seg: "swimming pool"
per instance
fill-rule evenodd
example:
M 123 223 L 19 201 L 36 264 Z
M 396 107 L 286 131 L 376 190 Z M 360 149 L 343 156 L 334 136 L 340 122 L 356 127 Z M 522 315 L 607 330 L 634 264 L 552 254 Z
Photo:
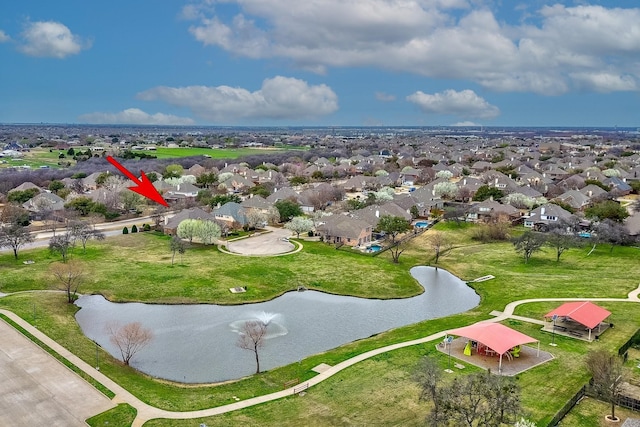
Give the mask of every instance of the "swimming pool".
M 415 223 L 415 227 L 420 228 L 426 228 L 428 227 L 430 223 L 427 221 L 419 221 Z

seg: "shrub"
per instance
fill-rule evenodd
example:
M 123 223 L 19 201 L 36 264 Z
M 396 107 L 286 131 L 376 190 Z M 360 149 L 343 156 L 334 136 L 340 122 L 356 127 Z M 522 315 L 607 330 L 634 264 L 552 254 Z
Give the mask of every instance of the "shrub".
M 151 231 L 151 227 L 150 225 L 145 223 L 144 225 L 143 223 L 143 231 Z
M 123 229 L 122 234 L 129 234 L 129 231 L 127 227 L 125 226 Z
M 137 233 L 138 231 L 138 229 L 136 225 L 134 225 L 136 224 L 132 225 L 131 229 L 131 233 Z

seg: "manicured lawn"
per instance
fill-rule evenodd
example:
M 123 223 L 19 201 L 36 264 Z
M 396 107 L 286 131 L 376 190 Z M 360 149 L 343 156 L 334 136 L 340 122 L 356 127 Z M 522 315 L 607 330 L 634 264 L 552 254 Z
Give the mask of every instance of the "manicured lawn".
M 193 246 L 182 258 L 176 254 L 176 264 L 172 266 L 168 237 L 152 233 L 139 233 L 114 237 L 100 243 L 92 243 L 84 255 L 81 248 L 75 248 L 71 258 L 84 262 L 88 273 L 87 282 L 80 291 L 86 293 L 99 293 L 114 301 L 141 301 L 167 303 L 212 302 L 223 304 L 237 304 L 271 299 L 287 291 L 294 290 L 300 285 L 325 292 L 376 298 L 393 298 L 413 296 L 421 293 L 422 289 L 409 273 L 409 268 L 417 263 L 414 257 L 407 256 L 401 264 L 394 264 L 385 259 L 362 256 L 356 253 L 337 251 L 331 246 L 316 242 L 304 242 L 304 250 L 298 253 L 281 257 L 240 257 L 219 252 L 215 246 Z M 46 289 L 52 282 L 49 270 L 51 263 L 58 262 L 60 257 L 44 249 L 24 251 L 17 262 L 10 254 L 0 255 L 0 268 L 7 272 L 0 286 L 0 292 L 10 292 L 33 289 Z M 247 293 L 231 294 L 228 288 L 246 286 Z M 25 259 L 34 260 L 34 264 L 26 265 L 21 262 Z
M 373 258 L 336 250 L 322 244 L 305 242 L 303 253 L 277 258 L 244 258 L 221 254 L 214 248 L 197 248 L 186 253 L 182 264 L 171 267 L 166 238 L 150 234 L 120 236 L 100 244 L 92 243 L 85 256 L 76 250 L 74 257 L 88 263 L 93 279 L 84 287 L 83 292 L 101 292 L 114 300 L 175 301 L 200 301 L 234 303 L 267 299 L 300 285 L 331 292 L 384 298 L 414 295 L 421 291 L 408 273 L 409 267 L 429 263 L 434 257 L 427 244 L 428 232 L 416 239 L 400 259 L 400 265 L 393 265 L 388 254 Z M 480 305 L 467 313 L 423 322 L 383 333 L 238 382 L 216 386 L 188 387 L 154 380 L 122 366 L 105 353 L 100 354 L 101 370 L 148 403 L 172 410 L 198 409 L 233 402 L 233 395 L 243 399 L 281 389 L 284 383 L 295 378 L 303 381 L 315 375 L 310 369 L 320 363 L 334 364 L 367 350 L 487 319 L 491 310 L 502 310 L 507 302 L 524 298 L 584 296 L 603 297 L 623 297 L 637 286 L 640 275 L 639 250 L 634 248 L 599 248 L 587 257 L 588 249 L 570 250 L 556 263 L 552 250 L 536 254 L 526 266 L 509 243 L 481 245 L 470 239 L 472 227 L 439 226 L 455 244 L 455 248 L 440 259 L 439 265 L 467 281 L 491 273 L 495 279 L 473 285 L 482 298 Z M 151 426 L 222 425 L 298 425 L 308 423 L 321 426 L 375 423 L 381 425 L 420 425 L 429 409 L 428 403 L 418 402 L 418 390 L 409 375 L 422 355 L 428 354 L 446 365 L 446 359 L 429 344 L 393 351 L 357 365 L 311 389 L 305 396 L 293 397 L 213 418 L 185 421 L 160 420 L 146 423 Z M 640 325 L 640 310 L 632 303 L 606 303 L 616 327 L 607 331 L 599 342 L 588 343 L 556 336 L 558 347 L 549 350 L 550 335 L 536 325 L 515 321 L 505 323 L 538 339 L 557 359 L 519 375 L 524 407 L 543 426 L 585 381 L 584 357 L 591 348 L 618 349 Z M 77 308 L 65 304 L 61 294 L 20 294 L 0 299 L 0 305 L 14 311 L 90 363 L 95 360 L 95 345 L 82 335 L 72 316 Z M 47 288 L 47 265 L 58 259 L 44 250 L 35 250 L 20 256 L 37 262 L 29 266 L 14 262 L 9 254 L 0 256 L 3 292 Z M 558 304 L 536 303 L 520 307 L 516 314 L 538 318 Z M 227 287 L 249 285 L 248 294 L 229 294 Z M 461 374 L 474 370 L 468 366 Z
M 284 148 L 272 149 L 238 148 L 239 149 L 229 149 L 191 148 L 186 147 L 180 148 L 175 148 L 159 147 L 154 151 L 145 151 L 145 154 L 156 156 L 160 159 L 171 158 L 176 158 L 196 156 L 209 156 L 215 159 L 235 159 L 243 156 L 252 155 L 271 154 L 288 150 Z
M 93 427 L 116 426 L 130 426 L 135 418 L 137 413 L 136 409 L 127 404 L 119 404 L 114 408 L 101 414 L 97 415 L 86 420 L 87 424 Z

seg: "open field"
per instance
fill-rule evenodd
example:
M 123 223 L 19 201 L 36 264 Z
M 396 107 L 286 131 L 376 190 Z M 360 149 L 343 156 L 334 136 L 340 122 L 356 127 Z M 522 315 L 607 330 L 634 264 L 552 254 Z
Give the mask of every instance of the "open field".
M 479 244 L 469 238 L 471 228 L 442 225 L 456 247 L 440 259 L 440 265 L 467 281 L 490 273 L 497 278 L 474 285 L 482 299 L 479 307 L 466 313 L 416 324 L 379 334 L 265 373 L 232 383 L 215 386 L 186 387 L 154 380 L 122 366 L 105 353 L 100 354 L 102 371 L 148 403 L 171 410 L 185 410 L 209 407 L 232 402 L 232 395 L 242 399 L 279 390 L 285 382 L 297 378 L 303 381 L 315 375 L 310 369 L 320 363 L 332 365 L 364 351 L 486 319 L 491 310 L 502 310 L 507 302 L 518 299 L 542 297 L 623 297 L 637 286 L 640 275 L 639 250 L 635 248 L 599 248 L 587 257 L 588 249 L 570 250 L 556 263 L 552 250 L 536 254 L 526 266 L 509 243 Z M 387 297 L 412 295 L 419 291 L 407 272 L 412 265 L 429 264 L 433 256 L 426 243 L 429 232 L 416 239 L 402 257 L 400 266 L 393 265 L 385 253 L 376 258 L 365 257 L 306 242 L 299 259 L 292 257 L 246 259 L 222 254 L 210 247 L 188 251 L 181 265 L 171 268 L 167 244 L 163 237 L 145 234 L 122 236 L 103 244 L 92 243 L 85 256 L 77 248 L 74 257 L 89 264 L 94 277 L 82 292 L 102 292 L 115 299 L 178 301 L 198 300 L 227 303 L 239 302 L 225 289 L 241 282 L 257 288 L 253 295 L 238 294 L 247 301 L 272 298 L 303 279 L 305 286 L 313 280 L 320 290 L 366 296 L 373 293 Z M 429 408 L 428 404 L 417 401 L 418 391 L 409 374 L 425 353 L 446 365 L 446 357 L 435 352 L 430 344 L 403 349 L 381 355 L 347 370 L 310 390 L 305 396 L 293 397 L 214 418 L 186 421 L 157 420 L 145 424 L 152 426 L 187 426 L 205 422 L 210 426 L 242 423 L 248 425 L 299 425 L 302 419 L 319 426 L 365 424 L 374 420 L 381 425 L 420 425 Z M 583 384 L 587 376 L 583 363 L 584 357 L 591 348 L 618 349 L 640 325 L 640 310 L 630 303 L 606 303 L 616 327 L 607 331 L 599 342 L 588 343 L 556 336 L 555 360 L 519 375 L 523 402 L 532 419 L 543 425 Z M 0 298 L 0 305 L 14 311 L 90 363 L 95 357 L 95 345 L 82 335 L 72 316 L 77 309 L 64 303 L 62 294 L 26 294 Z M 41 249 L 23 253 L 20 260 L 31 259 L 37 262 L 29 266 L 14 262 L 8 254 L 0 257 L 3 274 L 0 292 L 47 288 L 47 265 L 58 258 Z M 551 337 L 537 326 L 509 320 L 507 325 L 541 340 L 544 347 Z M 521 306 L 515 314 L 539 318 L 555 304 L 538 303 Z M 373 281 L 358 278 L 374 276 L 384 279 Z M 197 276 L 206 276 L 210 284 Z M 473 370 L 469 365 L 462 373 Z
M 177 158 L 195 156 L 208 156 L 214 159 L 235 159 L 243 156 L 254 155 L 269 154 L 287 151 L 304 151 L 301 149 L 294 149 L 285 147 L 279 148 L 240 148 L 236 149 L 222 148 L 218 149 L 204 148 L 190 148 L 186 147 L 180 148 L 175 148 L 159 147 L 154 151 L 149 151 L 144 153 L 156 156 L 160 159 L 171 158 Z
M 302 152 L 305 148 L 293 148 L 289 147 L 273 148 L 219 148 L 221 149 L 183 147 L 177 148 L 158 147 L 155 151 L 144 151 L 145 154 L 155 156 L 159 159 L 166 159 L 199 156 L 204 158 L 221 159 L 236 159 L 243 156 L 254 155 L 270 154 L 288 151 L 294 152 L 298 151 Z M 36 169 L 42 166 L 53 168 L 59 168 L 58 162 L 70 162 L 72 166 L 76 164 L 72 157 L 67 155 L 67 150 L 61 150 L 45 148 L 36 148 L 24 153 L 23 157 L 13 159 L 9 158 L 3 158 L 4 163 L 0 162 L 0 169 L 4 168 L 15 167 L 28 166 L 32 169 Z M 80 150 L 85 151 L 90 147 L 74 147 L 74 150 Z M 59 159 L 60 153 L 65 154 L 65 158 Z

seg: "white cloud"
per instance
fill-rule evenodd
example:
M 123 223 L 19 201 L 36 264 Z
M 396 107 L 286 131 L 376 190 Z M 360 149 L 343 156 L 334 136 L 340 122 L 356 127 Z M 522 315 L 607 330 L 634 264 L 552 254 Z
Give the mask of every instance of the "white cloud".
M 510 23 L 498 21 L 492 11 L 483 7 L 481 1 L 449 0 L 334 0 L 312 1 L 288 0 L 224 0 L 236 5 L 241 12 L 228 19 L 216 14 L 209 0 L 200 7 L 192 6 L 185 13 L 195 20 L 189 31 L 204 45 L 216 46 L 238 55 L 254 58 L 286 58 L 302 68 L 322 73 L 329 67 L 349 67 L 372 66 L 438 78 L 469 80 L 496 91 L 517 91 L 554 95 L 573 90 L 592 90 L 601 92 L 638 90 L 640 75 L 637 59 L 640 55 L 640 8 L 610 8 L 588 5 L 569 7 L 559 4 L 543 7 L 535 12 L 515 5 L 509 6 L 521 15 L 522 20 Z M 588 85 L 584 76 L 594 76 L 604 71 L 609 77 L 590 77 Z M 535 25 L 527 22 L 533 15 L 537 18 Z
M 6 42 L 10 40 L 10 37 L 2 30 L 0 30 L 0 43 L 2 43 Z
M 171 87 L 161 86 L 153 88 L 138 94 L 138 99 L 149 100 L 161 100 L 175 106 L 186 107 L 199 117 L 212 122 L 234 122 L 257 119 L 298 119 L 319 117 L 335 112 L 338 108 L 338 99 L 336 94 L 325 84 L 310 86 L 307 82 L 297 79 L 277 76 L 273 78 L 264 80 L 261 89 L 253 92 L 243 88 L 224 86 L 211 87 L 205 86 Z
M 396 100 L 396 96 L 391 94 L 389 94 L 382 92 L 376 92 L 375 95 L 376 99 L 383 102 L 391 102 Z
M 601 72 L 585 72 L 583 73 L 572 73 L 571 77 L 575 80 L 577 85 L 585 90 L 597 92 L 630 91 L 638 90 L 638 81 L 629 75 L 619 75 L 615 73 Z
M 415 103 L 424 113 L 431 114 L 455 115 L 465 118 L 478 118 L 489 119 L 497 117 L 500 113 L 499 109 L 477 95 L 474 91 L 470 90 L 454 91 L 456 90 L 446 90 L 442 92 L 433 94 L 427 94 L 421 91 L 416 92 L 406 98 L 410 102 Z
M 64 58 L 70 55 L 78 54 L 83 49 L 90 48 L 90 43 L 84 41 L 76 35 L 73 35 L 68 27 L 61 23 L 52 21 L 29 22 L 22 33 L 23 43 L 19 49 L 24 53 L 31 56 L 42 57 Z
M 149 114 L 137 108 L 130 108 L 120 112 L 112 113 L 96 112 L 82 115 L 78 118 L 81 122 L 93 124 L 126 124 L 149 125 L 189 125 L 194 124 L 194 120 L 190 118 L 164 114 L 163 113 Z
M 460 121 L 462 122 L 458 122 L 451 124 L 451 126 L 456 127 L 475 127 L 479 126 L 478 124 L 471 121 Z

